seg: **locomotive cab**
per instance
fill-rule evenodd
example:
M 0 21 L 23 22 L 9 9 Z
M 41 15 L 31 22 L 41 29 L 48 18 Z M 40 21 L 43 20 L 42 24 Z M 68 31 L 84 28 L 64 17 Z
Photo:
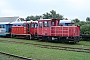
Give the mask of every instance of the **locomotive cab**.
M 41 19 L 43 20 L 38 20 L 38 22 L 37 33 L 39 40 L 44 40 L 47 41 L 45 40 L 50 41 L 52 40 L 51 30 L 52 31 L 51 27 L 54 26 L 58 26 L 60 20 L 58 19 Z
M 51 22 L 52 23 L 51 26 L 58 26 L 60 21 L 59 19 L 52 19 Z

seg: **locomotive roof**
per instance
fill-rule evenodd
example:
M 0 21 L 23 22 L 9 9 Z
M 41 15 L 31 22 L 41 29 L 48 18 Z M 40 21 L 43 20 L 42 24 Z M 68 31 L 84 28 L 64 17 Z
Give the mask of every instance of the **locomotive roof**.
M 41 20 L 52 20 L 50 19 L 38 19 Z
M 9 24 L 20 24 L 27 23 L 34 22 L 38 23 L 38 21 L 23 21 L 19 22 L 13 22 Z
M 38 21 L 34 21 L 32 20 L 30 21 L 26 21 L 27 23 L 34 22 L 38 23 Z
M 74 21 L 72 20 L 60 20 L 60 24 L 61 23 L 74 23 Z M 58 20 L 60 19 L 39 19 L 43 21 L 44 20 Z
M 41 20 L 61 20 L 59 19 L 38 19 Z

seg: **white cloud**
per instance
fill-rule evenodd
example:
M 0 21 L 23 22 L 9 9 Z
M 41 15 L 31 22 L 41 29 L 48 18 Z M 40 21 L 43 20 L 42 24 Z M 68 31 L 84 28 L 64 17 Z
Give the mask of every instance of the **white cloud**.
M 32 1 L 44 4 L 51 4 L 61 1 L 59 0 L 36 0 L 38 1 L 34 0 Z
M 0 0 L 0 6 L 4 6 L 8 4 L 3 0 Z
M 65 16 L 70 19 L 77 18 L 82 18 L 88 16 L 90 16 L 89 12 L 90 10 L 90 6 L 89 8 L 90 4 L 89 5 L 90 1 L 90 0 L 20 0 L 16 1 L 16 0 L 14 2 L 11 0 L 0 0 L 0 15 L 3 16 L 14 16 L 18 15 L 16 16 L 26 17 L 32 15 L 40 15 L 44 13 L 48 12 L 53 9 L 57 12 Z
M 3 12 L 1 13 L 6 14 L 15 14 L 16 12 L 12 10 L 8 10 L 6 9 L 1 11 Z
M 2 9 L 4 10 L 1 10 L 2 15 L 7 16 L 14 16 L 19 15 L 23 12 L 16 10 L 6 9 Z
M 67 1 L 71 8 L 79 10 L 85 10 L 90 9 L 90 7 L 89 9 L 90 3 L 89 5 L 90 1 L 88 0 L 67 0 Z
M 64 17 L 69 19 L 70 20 L 75 19 L 73 18 L 78 18 L 79 20 L 79 17 L 78 16 L 74 16 L 68 15 L 69 16 L 64 16 Z

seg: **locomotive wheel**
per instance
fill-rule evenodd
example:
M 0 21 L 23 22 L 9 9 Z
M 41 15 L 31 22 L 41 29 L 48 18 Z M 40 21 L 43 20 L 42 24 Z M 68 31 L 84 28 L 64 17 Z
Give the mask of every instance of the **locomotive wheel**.
M 39 39 L 37 40 L 42 41 L 42 37 L 41 36 L 37 38 Z
M 44 36 L 42 38 L 43 41 L 48 41 L 48 37 Z
M 30 40 L 30 36 L 26 36 L 25 39 Z
M 51 42 L 52 41 L 52 37 L 48 37 L 48 41 Z

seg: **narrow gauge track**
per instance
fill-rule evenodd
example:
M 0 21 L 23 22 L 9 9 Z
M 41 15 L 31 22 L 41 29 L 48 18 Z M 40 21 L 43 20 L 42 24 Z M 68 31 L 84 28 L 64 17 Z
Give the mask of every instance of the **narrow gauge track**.
M 25 57 L 12 54 L 4 52 L 1 52 L 0 50 L 0 54 L 2 54 L 6 55 L 17 58 L 24 60 L 32 60 L 34 59 Z
M 8 42 L 17 43 L 24 44 L 28 44 L 36 46 L 43 48 L 53 49 L 60 50 L 72 51 L 77 52 L 81 52 L 90 53 L 90 49 L 86 48 L 77 48 L 69 47 L 57 46 L 47 45 L 41 44 L 29 43 L 19 42 L 13 41 L 1 40 L 0 41 L 1 42 Z

